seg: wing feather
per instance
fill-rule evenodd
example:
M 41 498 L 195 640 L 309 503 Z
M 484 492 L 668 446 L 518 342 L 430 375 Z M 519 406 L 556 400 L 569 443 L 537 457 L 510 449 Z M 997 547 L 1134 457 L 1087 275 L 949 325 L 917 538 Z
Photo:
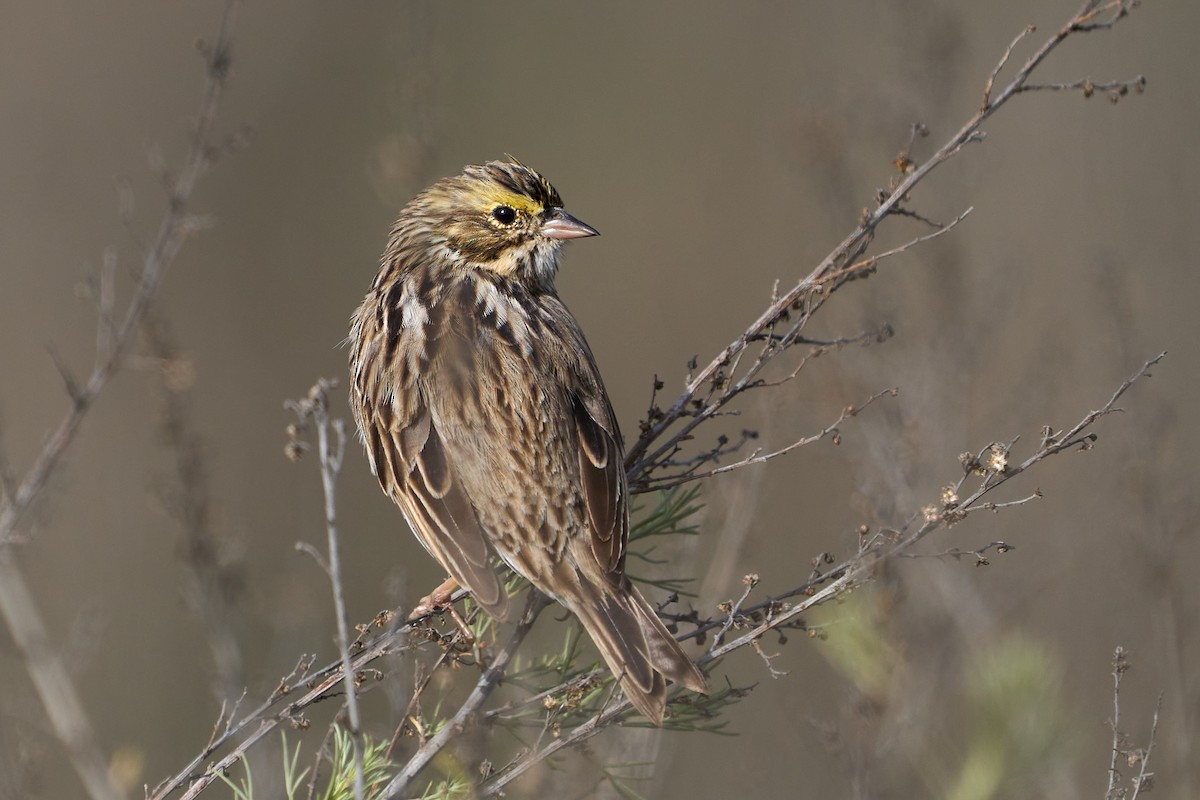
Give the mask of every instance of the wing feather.
M 593 555 L 609 573 L 620 573 L 623 569 L 625 547 L 628 537 L 628 519 L 622 449 L 612 409 L 600 388 L 598 395 L 573 396 L 573 411 L 578 443 L 578 455 L 582 487 L 591 526 Z
M 403 457 L 404 470 L 397 478 L 392 496 L 404 512 L 418 539 L 460 585 L 470 589 L 474 600 L 500 621 L 506 619 L 508 599 L 499 575 L 489 562 L 489 552 L 483 532 L 469 498 L 454 478 L 444 445 L 433 424 L 428 409 L 421 408 L 409 426 L 392 429 L 392 445 Z

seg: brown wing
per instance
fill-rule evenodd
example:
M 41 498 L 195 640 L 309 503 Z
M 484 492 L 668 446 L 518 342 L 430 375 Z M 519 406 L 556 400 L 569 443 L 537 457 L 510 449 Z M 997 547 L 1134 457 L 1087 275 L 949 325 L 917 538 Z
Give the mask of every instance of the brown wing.
M 619 576 L 623 574 L 625 548 L 628 537 L 627 489 L 623 469 L 624 457 L 614 413 L 601 385 L 596 384 L 592 391 L 579 390 L 572 396 L 574 418 L 578 441 L 581 480 L 592 531 L 592 550 L 598 561 L 608 572 Z
M 379 424 L 371 427 L 368 443 L 375 468 L 383 488 L 401 508 L 418 539 L 460 585 L 469 589 L 474 600 L 500 621 L 506 619 L 508 598 L 499 576 L 488 561 L 489 551 L 473 507 L 466 494 L 456 482 L 441 439 L 432 423 L 429 409 L 421 407 L 407 426 Z

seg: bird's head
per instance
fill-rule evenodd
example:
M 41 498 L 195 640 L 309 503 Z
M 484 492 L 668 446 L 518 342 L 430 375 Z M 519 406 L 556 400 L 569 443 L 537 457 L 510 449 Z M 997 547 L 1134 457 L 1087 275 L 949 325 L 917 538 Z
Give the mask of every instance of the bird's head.
M 599 232 L 566 212 L 556 189 L 537 172 L 519 163 L 493 161 L 483 165 L 469 166 L 459 175 L 441 180 L 417 197 L 401 217 L 419 218 L 422 222 L 419 233 L 430 236 L 430 245 L 444 247 L 471 268 L 488 270 L 513 279 L 547 284 L 553 281 L 562 241 L 595 235 Z

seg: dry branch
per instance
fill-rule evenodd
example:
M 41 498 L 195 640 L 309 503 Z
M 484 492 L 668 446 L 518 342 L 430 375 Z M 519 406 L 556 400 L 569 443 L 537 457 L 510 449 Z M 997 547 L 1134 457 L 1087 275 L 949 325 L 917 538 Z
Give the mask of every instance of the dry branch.
M 694 374 L 690 371 L 684 390 L 665 411 L 653 405 L 641 429 L 641 435 L 628 451 L 626 465 L 633 491 L 645 490 L 651 475 L 691 437 L 696 428 L 749 389 L 758 388 L 755 379 L 766 363 L 798 342 L 802 329 L 835 291 L 850 281 L 869 275 L 879 260 L 941 233 L 921 237 L 904 247 L 870 259 L 858 260 L 868 247 L 881 223 L 889 217 L 907 212 L 903 206 L 914 187 L 939 166 L 956 156 L 966 144 L 983 140 L 982 123 L 1028 86 L 1031 73 L 1071 34 L 1107 29 L 1129 13 L 1130 0 L 1111 0 L 1102 3 L 1091 0 L 1030 56 L 998 94 L 993 95 L 996 79 L 1004 69 L 1018 43 L 1033 30 L 1027 28 L 1008 46 L 985 84 L 980 107 L 964 125 L 929 158 L 917 166 L 903 157 L 903 179 L 869 211 L 865 211 L 859 225 L 807 276 L 776 299 L 737 337 Z M 734 375 L 746 349 L 765 338 L 766 345 L 740 378 Z M 969 210 L 944 228 L 950 229 L 965 217 Z M 1140 75 L 1126 83 L 1145 85 Z M 786 333 L 776 336 L 775 329 L 786 324 Z M 1099 16 L 1107 12 L 1112 18 L 1096 22 Z
M 236 0 L 226 4 L 215 44 L 205 53 L 207 80 L 189 153 L 181 170 L 167 183 L 168 205 L 151 248 L 145 255 L 134 292 L 119 320 L 114 313 L 113 260 L 106 256 L 97 291 L 98 328 L 95 360 L 87 380 L 80 385 L 60 363 L 70 407 L 16 487 L 5 491 L 0 509 L 0 610 L 54 730 L 89 796 L 95 800 L 115 800 L 122 795 L 109 778 L 107 762 L 95 741 L 93 729 L 75 685 L 54 646 L 11 548 L 20 538 L 18 527 L 71 447 L 88 412 L 116 372 L 122 367 L 164 275 L 190 234 L 198 228 L 199 222 L 187 209 L 197 181 L 208 167 L 214 154 L 212 135 L 230 64 L 230 36 L 237 6 Z
M 338 385 L 336 381 L 320 379 L 310 390 L 306 399 L 288 402 L 287 406 L 296 413 L 301 425 L 311 422 L 316 430 L 318 445 L 318 464 L 322 482 L 328 553 L 327 560 L 309 549 L 329 577 L 333 597 L 339 650 L 355 765 L 353 789 L 355 800 L 363 800 L 365 789 L 363 779 L 363 750 L 361 716 L 359 710 L 355 676 L 351 661 L 349 627 L 340 564 L 340 553 L 338 536 L 335 485 L 345 456 L 346 434 L 343 420 L 329 418 L 329 391 Z

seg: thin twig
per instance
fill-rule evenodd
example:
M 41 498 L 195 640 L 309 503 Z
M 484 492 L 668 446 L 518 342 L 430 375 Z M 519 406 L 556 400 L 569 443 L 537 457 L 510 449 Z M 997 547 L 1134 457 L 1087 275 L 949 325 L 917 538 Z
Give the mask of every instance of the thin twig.
M 952 221 L 943 225 L 938 225 L 936 230 L 930 233 L 918 236 L 899 246 L 882 252 L 849 266 L 847 271 L 855 271 L 871 267 L 883 260 L 903 253 L 921 244 L 943 236 L 955 228 L 974 211 L 974 207 L 968 207 Z
M 1159 719 L 1162 703 L 1162 695 L 1160 694 L 1157 699 L 1147 746 L 1141 755 L 1139 773 L 1134 782 L 1134 790 L 1130 800 L 1136 800 L 1144 788 L 1148 792 L 1153 784 L 1154 773 L 1148 772 L 1149 763 L 1156 740 Z
M 467 699 L 454 715 L 409 761 L 385 788 L 381 796 L 388 799 L 401 797 L 409 785 L 431 760 L 455 737 L 459 735 L 482 704 L 499 683 L 509 662 L 532 627 L 541 612 L 550 601 L 538 591 L 531 589 L 525 610 L 506 644 L 497 654 L 488 668 L 479 679 Z
M 749 574 L 743 577 L 745 588 L 737 601 L 729 602 L 729 609 L 724 622 L 720 630 L 714 637 L 714 646 L 722 641 L 724 636 L 734 624 L 745 601 L 759 582 L 759 576 L 755 574 Z
M 340 419 L 329 420 L 329 390 L 336 386 L 336 381 L 321 379 L 309 391 L 306 401 L 290 404 L 303 421 L 310 417 L 315 425 L 318 442 L 318 453 L 323 492 L 328 553 L 327 560 L 317 559 L 329 576 L 334 601 L 338 645 L 341 661 L 350 731 L 354 754 L 354 796 L 356 800 L 364 800 L 362 724 L 357 698 L 356 680 L 350 652 L 350 640 L 345 599 L 341 576 L 336 515 L 336 495 L 335 484 L 344 459 L 346 440 L 344 422 Z M 331 427 L 334 435 L 331 443 L 330 434 Z
M 1027 36 L 1035 31 L 1035 26 L 1029 25 L 1018 34 L 1007 47 L 998 62 L 993 69 L 984 87 L 983 98 L 981 108 L 986 108 L 990 102 L 992 92 L 996 79 L 1008 62 L 1016 46 Z
M 1128 669 L 1128 662 L 1124 648 L 1119 646 L 1114 650 L 1113 665 L 1113 716 L 1110 722 L 1113 735 L 1110 764 L 1108 772 L 1108 783 L 1105 795 L 1106 800 L 1111 800 L 1114 796 L 1116 785 L 1120 775 L 1117 765 L 1118 759 L 1122 749 L 1122 735 L 1120 729 L 1120 688 L 1123 675 Z
M 1019 90 L 1023 92 L 1044 91 L 1081 91 L 1085 97 L 1091 97 L 1096 91 L 1114 93 L 1119 96 L 1125 94 L 1130 90 L 1141 92 L 1145 90 L 1147 81 L 1144 76 L 1140 75 L 1130 79 L 1096 83 L 1087 79 L 1066 83 L 1027 84 Z
M 405 726 L 410 724 L 415 714 L 419 713 L 419 706 L 422 695 L 439 668 L 447 662 L 452 652 L 448 649 L 444 649 L 425 673 L 414 682 L 414 690 L 404 711 L 399 717 L 401 721 L 394 733 L 384 754 L 386 759 L 391 760 L 404 730 Z M 425 737 L 418 728 L 417 733 L 421 737 L 419 746 L 425 746 Z
M 645 485 L 648 489 L 659 490 L 666 489 L 694 481 L 733 471 L 744 467 L 767 462 L 830 436 L 837 437 L 839 428 L 848 418 L 856 415 L 877 400 L 885 396 L 895 397 L 898 389 L 890 388 L 875 393 L 858 406 L 849 406 L 843 409 L 838 418 L 818 432 L 794 441 L 783 447 L 767 452 L 757 449 L 739 461 L 701 472 L 694 472 L 649 479 Z
M 1149 792 L 1153 787 L 1155 773 L 1149 772 L 1149 765 L 1156 740 L 1158 724 L 1162 703 L 1162 694 L 1158 695 L 1146 748 L 1134 748 L 1120 726 L 1120 690 L 1124 675 L 1130 668 L 1128 653 L 1122 646 L 1116 646 L 1112 661 L 1113 691 L 1113 715 L 1110 721 L 1113 736 L 1107 785 L 1105 796 L 1106 800 L 1115 800 L 1126 797 L 1126 790 L 1117 786 L 1122 776 L 1117 763 L 1123 755 L 1130 766 L 1139 764 L 1138 774 L 1132 781 L 1134 789 L 1129 798 L 1135 800 L 1143 790 Z
M 522 759 L 515 761 L 487 781 L 479 788 L 478 797 L 483 798 L 494 797 L 503 795 L 503 788 L 537 764 L 551 757 L 557 753 L 580 744 L 601 732 L 617 720 L 633 706 L 627 698 L 622 696 L 613 700 L 604 711 L 551 742 L 544 748 L 532 752 Z

